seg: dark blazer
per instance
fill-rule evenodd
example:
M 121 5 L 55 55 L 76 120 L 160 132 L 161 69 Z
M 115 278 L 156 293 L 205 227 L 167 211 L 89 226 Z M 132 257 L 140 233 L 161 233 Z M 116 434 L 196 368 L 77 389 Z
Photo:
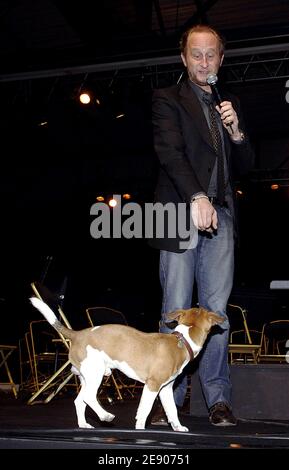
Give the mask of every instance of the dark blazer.
M 153 96 L 152 118 L 154 135 L 154 146 L 160 165 L 158 181 L 155 193 L 155 201 L 164 204 L 171 202 L 175 204 L 182 202 L 188 203 L 188 217 L 189 215 L 189 205 L 192 195 L 201 191 L 207 193 L 212 171 L 214 167 L 216 157 L 209 128 L 199 100 L 188 80 L 168 88 L 155 90 Z M 238 98 L 230 94 L 222 93 L 223 99 L 231 101 L 239 119 L 239 127 L 245 134 L 245 140 L 240 144 L 232 143 L 227 132 L 224 130 L 224 141 L 231 185 L 233 188 L 233 181 L 236 174 L 241 175 L 246 173 L 252 168 L 254 160 L 254 154 L 246 134 Z M 160 249 L 179 252 L 185 251 L 179 249 L 179 239 L 166 237 L 158 239 L 154 238 L 150 240 L 150 245 Z

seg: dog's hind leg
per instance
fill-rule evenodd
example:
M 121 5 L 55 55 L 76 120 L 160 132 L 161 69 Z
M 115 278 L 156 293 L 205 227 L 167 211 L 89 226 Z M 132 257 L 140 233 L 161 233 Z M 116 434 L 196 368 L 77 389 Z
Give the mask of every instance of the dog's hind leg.
M 101 421 L 106 421 L 111 422 L 114 418 L 116 416 L 108 412 L 103 408 L 102 408 L 97 399 L 97 394 L 98 390 L 103 378 L 103 376 L 106 370 L 106 366 L 104 361 L 99 355 L 95 356 L 88 357 L 83 362 L 81 366 L 81 373 L 84 379 L 85 385 L 82 387 L 83 391 L 81 389 L 81 398 L 98 416 Z
M 171 425 L 174 431 L 183 432 L 187 432 L 190 430 L 186 427 L 181 425 L 180 420 L 179 422 L 178 414 L 173 394 L 173 383 L 175 382 L 171 382 L 164 386 L 160 391 L 159 396 L 163 407 L 168 419 L 168 421 Z
M 137 411 L 136 418 L 136 423 L 135 428 L 138 429 L 145 429 L 146 420 L 151 410 L 156 397 L 158 393 L 158 391 L 153 391 L 149 390 L 147 384 L 145 384 L 143 390 L 140 401 Z
M 90 424 L 86 422 L 85 415 L 86 404 L 83 399 L 85 384 L 85 382 L 83 378 L 78 369 L 74 366 L 72 366 L 71 370 L 74 374 L 78 376 L 79 380 L 80 380 L 81 388 L 75 400 L 74 401 L 76 412 L 77 417 L 78 425 L 81 428 L 94 428 Z
M 85 417 L 85 414 L 86 404 L 84 400 L 85 392 L 85 382 L 82 376 L 80 374 L 81 389 L 78 395 L 74 401 L 75 406 L 76 410 L 78 425 L 81 428 L 94 428 L 86 421 Z
M 95 383 L 95 382 L 90 381 L 90 382 L 86 384 L 85 391 L 85 393 L 83 397 L 84 402 L 96 413 L 101 421 L 105 421 L 109 422 L 113 420 L 115 417 L 115 415 L 108 412 L 101 406 L 97 399 L 97 394 L 100 383 L 97 387 Z

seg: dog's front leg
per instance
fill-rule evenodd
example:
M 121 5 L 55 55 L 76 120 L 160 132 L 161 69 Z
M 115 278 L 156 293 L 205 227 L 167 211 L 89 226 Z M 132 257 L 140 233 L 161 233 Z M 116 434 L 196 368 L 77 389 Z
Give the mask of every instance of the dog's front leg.
M 151 410 L 156 397 L 158 393 L 157 391 L 153 391 L 149 390 L 148 386 L 145 384 L 143 390 L 140 401 L 137 411 L 136 418 L 136 422 L 135 429 L 145 429 L 146 420 Z
M 175 382 L 171 382 L 164 386 L 161 390 L 159 394 L 161 402 L 168 419 L 168 421 L 171 425 L 174 431 L 183 432 L 187 432 L 190 430 L 186 427 L 181 425 L 180 420 L 179 422 L 178 414 L 173 394 L 173 383 Z

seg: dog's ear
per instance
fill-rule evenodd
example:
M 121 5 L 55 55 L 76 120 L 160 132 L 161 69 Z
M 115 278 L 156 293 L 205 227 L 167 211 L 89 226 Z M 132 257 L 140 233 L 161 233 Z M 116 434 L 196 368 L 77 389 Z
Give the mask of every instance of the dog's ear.
M 209 318 L 210 323 L 211 321 L 212 326 L 214 325 L 223 323 L 225 319 L 221 316 L 218 314 L 214 312 L 208 312 Z
M 179 319 L 186 314 L 186 310 L 182 309 L 178 309 L 178 310 L 169 313 L 165 315 L 167 319 L 174 320 L 176 320 L 179 324 Z

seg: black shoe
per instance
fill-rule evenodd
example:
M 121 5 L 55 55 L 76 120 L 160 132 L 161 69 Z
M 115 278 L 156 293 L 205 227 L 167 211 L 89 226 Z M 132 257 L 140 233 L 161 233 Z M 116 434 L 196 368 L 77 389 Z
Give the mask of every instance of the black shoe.
M 168 425 L 168 421 L 165 413 L 161 404 L 159 403 L 155 408 L 152 413 L 151 421 L 150 421 L 152 425 L 157 425 L 166 426 Z
M 215 425 L 216 426 L 233 426 L 237 424 L 237 419 L 233 416 L 232 412 L 226 403 L 222 402 L 218 402 L 210 408 L 209 420 L 211 424 Z

